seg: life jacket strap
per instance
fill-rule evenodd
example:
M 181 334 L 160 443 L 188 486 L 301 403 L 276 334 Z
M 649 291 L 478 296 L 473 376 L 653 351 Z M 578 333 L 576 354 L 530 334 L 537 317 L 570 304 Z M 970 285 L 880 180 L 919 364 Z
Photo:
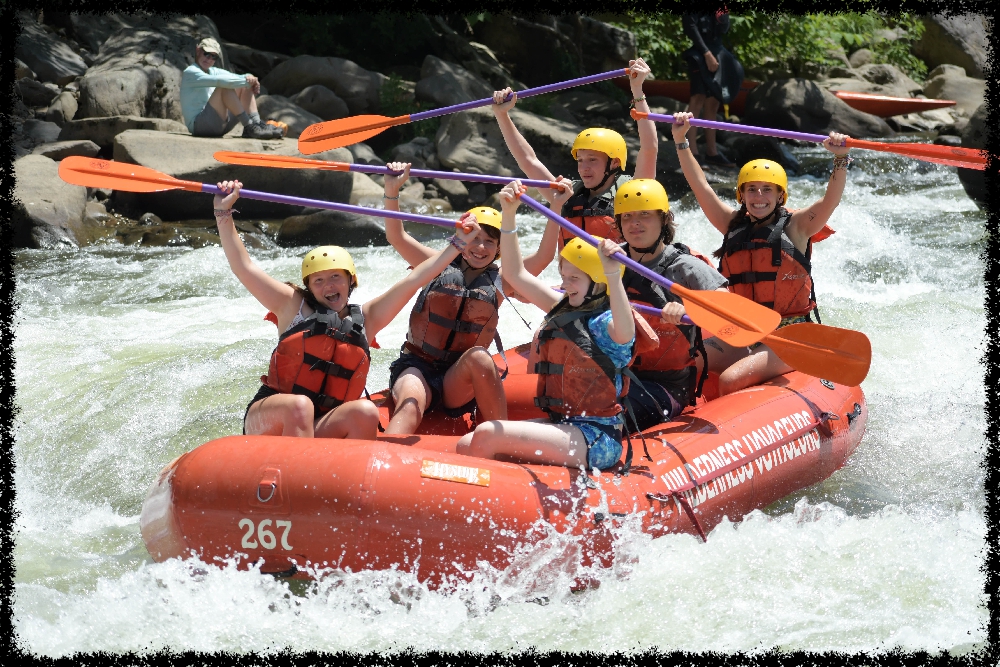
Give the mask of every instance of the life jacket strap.
M 309 365 L 311 370 L 321 370 L 325 375 L 339 378 L 349 380 L 353 378 L 356 369 L 349 369 L 333 362 L 324 360 L 308 353 L 303 353 L 303 362 Z
M 429 313 L 428 318 L 429 322 L 436 325 L 458 333 L 473 333 L 477 334 L 483 331 L 486 326 L 471 322 L 443 317 L 435 313 Z
M 774 282 L 777 278 L 777 272 L 756 272 L 750 271 L 730 275 L 728 280 L 731 285 L 744 284 L 749 284 L 761 282 Z
M 542 375 L 561 375 L 564 371 L 564 365 L 551 363 L 552 362 L 538 362 L 535 364 L 534 373 Z

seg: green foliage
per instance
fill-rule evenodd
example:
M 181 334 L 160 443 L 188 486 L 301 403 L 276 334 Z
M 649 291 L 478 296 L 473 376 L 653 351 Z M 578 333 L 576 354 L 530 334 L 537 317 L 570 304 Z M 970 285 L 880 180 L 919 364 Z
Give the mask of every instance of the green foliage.
M 431 105 L 414 100 L 412 93 L 401 78 L 393 74 L 384 81 L 380 91 L 380 102 L 382 114 L 391 117 L 410 114 L 430 109 Z M 417 136 L 421 136 L 434 139 L 440 124 L 440 118 L 433 118 L 408 124 L 393 128 L 400 134 L 401 138 L 397 143 L 404 143 Z
M 649 65 L 655 78 L 663 80 L 687 79 L 687 68 L 680 54 L 691 45 L 684 35 L 681 25 L 681 16 L 673 14 L 631 14 L 612 17 L 602 17 L 610 24 L 633 32 L 636 38 L 638 55 Z

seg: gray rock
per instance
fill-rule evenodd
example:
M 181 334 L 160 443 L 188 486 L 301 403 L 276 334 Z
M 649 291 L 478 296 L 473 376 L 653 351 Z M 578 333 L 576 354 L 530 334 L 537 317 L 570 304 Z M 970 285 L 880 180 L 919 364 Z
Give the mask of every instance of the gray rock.
M 64 124 L 58 137 L 60 141 L 87 139 L 94 142 L 102 149 L 110 149 L 113 145 L 115 137 L 126 130 L 149 130 L 179 134 L 190 134 L 183 123 L 168 119 L 150 118 L 144 118 L 136 116 L 110 116 L 112 117 L 75 119 Z
M 406 197 L 414 199 L 422 199 L 425 194 L 425 185 L 419 181 L 414 181 L 404 186 L 400 191 L 400 197 Z
M 881 118 L 855 110 L 831 93 L 811 81 L 803 79 L 787 79 L 764 83 L 750 91 L 747 97 L 743 120 L 747 124 L 822 134 L 832 131 L 841 132 L 853 137 L 884 137 L 894 135 L 893 131 Z
M 922 59 L 932 68 L 942 64 L 951 64 L 961 66 L 974 77 L 983 79 L 987 57 L 987 32 L 990 19 L 984 15 L 971 13 L 957 14 L 934 14 L 923 18 L 925 32 L 913 46 L 913 53 Z
M 652 113 L 665 114 L 673 114 L 687 109 L 687 104 L 679 101 L 672 98 L 660 96 L 647 96 L 647 103 Z
M 38 155 L 27 155 L 14 162 L 15 181 L 13 219 L 14 225 L 12 244 L 14 248 L 42 248 L 71 247 L 87 242 L 88 234 L 83 222 L 84 211 L 87 199 L 87 189 L 67 183 L 58 177 L 58 164 L 49 158 Z
M 97 144 L 89 140 L 74 140 L 72 141 L 59 141 L 51 143 L 45 143 L 35 147 L 33 153 L 53 160 L 58 161 L 70 156 L 96 157 L 100 149 Z
M 228 69 L 234 72 L 242 74 L 250 73 L 260 78 L 267 76 L 276 66 L 291 58 L 288 55 L 257 49 L 227 41 L 220 41 L 228 56 Z
M 933 143 L 937 145 L 960 147 L 962 143 L 962 140 L 960 136 L 943 134 L 939 134 L 934 140 Z
M 309 126 L 323 121 L 323 119 L 300 107 L 287 98 L 280 95 L 269 94 L 271 95 L 262 95 L 257 98 L 258 110 L 261 117 L 281 121 L 288 125 L 287 137 L 296 138 Z
M 63 92 L 58 95 L 49 106 L 45 114 L 45 119 L 60 126 L 73 119 L 78 110 L 78 105 L 75 96 L 69 92 Z
M 896 96 L 903 97 L 910 97 L 912 93 L 920 92 L 922 86 L 896 67 L 890 64 L 883 63 L 879 64 L 868 64 L 857 68 L 857 73 L 862 79 L 890 90 L 900 91 Z
M 225 164 L 214 160 L 214 152 L 222 150 L 299 156 L 294 142 L 278 140 L 263 141 L 237 138 L 203 138 L 172 133 L 141 130 L 126 130 L 115 137 L 113 156 L 116 161 L 143 165 L 181 179 L 213 184 L 224 180 L 239 179 L 250 189 L 298 197 L 344 202 L 349 201 L 353 179 L 350 173 L 315 170 L 273 169 Z M 127 193 L 118 191 L 113 196 L 115 209 L 129 215 L 137 215 L 151 210 L 165 220 L 178 220 L 204 218 L 210 214 L 211 199 L 203 194 L 180 191 L 152 193 Z M 237 206 L 244 216 L 265 219 L 278 219 L 301 212 L 294 206 L 244 199 Z M 315 159 L 348 162 L 351 154 L 345 149 L 337 149 L 309 156 Z
M 23 132 L 35 145 L 54 142 L 59 139 L 61 131 L 58 125 L 51 122 L 34 119 L 27 119 L 23 125 Z
M 33 70 L 40 80 L 62 85 L 83 74 L 87 68 L 86 62 L 65 43 L 48 32 L 27 13 L 20 11 L 18 17 L 22 24 L 22 31 L 18 36 L 15 52 L 17 57 Z
M 988 111 L 987 104 L 983 103 L 972 115 L 966 127 L 962 132 L 961 143 L 962 147 L 977 149 L 986 149 L 988 140 Z M 977 170 L 961 168 L 957 170 L 959 178 L 968 195 L 981 209 L 986 207 L 988 195 L 986 172 Z
M 29 78 L 33 80 L 37 78 L 35 74 L 28 65 L 19 59 L 15 58 L 15 79 Z
M 305 88 L 290 98 L 291 102 L 325 121 L 339 119 L 349 116 L 350 112 L 346 103 L 330 89 L 320 84 L 315 84 Z
M 467 205 L 472 206 L 477 206 L 484 203 L 487 199 L 487 195 L 485 185 L 481 183 L 474 183 L 469 189 Z
M 146 21 L 148 17 L 138 14 L 129 15 L 111 12 L 106 14 L 96 13 L 72 13 L 61 16 L 59 22 L 73 38 L 90 52 L 96 55 L 108 37 L 123 29 L 132 28 Z
M 874 55 L 870 49 L 862 48 L 853 52 L 848 59 L 849 63 L 852 68 L 857 68 L 872 62 Z
M 262 81 L 271 93 L 288 96 L 296 93 L 311 85 L 323 85 L 338 95 L 347 105 L 352 115 L 367 113 L 376 113 L 380 110 L 379 93 L 382 83 L 387 77 L 376 72 L 369 71 L 348 60 L 331 57 L 320 57 L 304 55 L 291 58 L 276 66 Z
M 26 105 L 33 107 L 37 107 L 48 106 L 60 93 L 58 87 L 50 83 L 43 83 L 30 78 L 25 77 L 18 80 L 15 85 L 17 93 Z
M 358 215 L 338 211 L 321 210 L 314 212 L 286 218 L 282 224 L 275 241 L 280 245 L 286 247 L 330 245 L 339 245 L 343 247 L 365 247 L 371 245 L 388 245 L 383 224 L 380 217 Z
M 356 205 L 375 207 L 381 204 L 384 191 L 383 187 L 371 179 L 368 175 L 357 172 L 352 172 L 352 188 L 349 203 Z
M 406 162 L 411 164 L 413 168 L 422 169 L 438 169 L 440 164 L 436 151 L 434 142 L 425 137 L 416 137 L 408 143 L 398 145 L 392 149 L 391 162 Z
M 153 213 L 147 212 L 142 215 L 138 220 L 138 225 L 143 226 L 152 226 L 159 225 L 163 224 L 163 220 Z
M 623 117 L 626 113 L 625 107 L 618 102 L 604 95 L 580 90 L 570 90 L 557 96 L 556 101 L 570 112 L 578 120 L 586 123 L 588 119 L 598 116 L 606 118 Z
M 972 115 L 985 100 L 986 84 L 984 80 L 965 76 L 964 71 L 957 68 L 938 70 L 938 75 L 928 79 L 923 88 L 923 94 L 929 98 L 953 100 L 957 103 L 953 110 L 959 114 L 967 117 Z
M 478 99 L 482 99 L 492 96 L 493 88 L 486 81 L 472 74 L 460 66 L 446 62 L 432 55 L 426 55 L 421 70 L 421 79 L 416 83 L 415 96 L 417 100 L 428 102 L 434 107 L 449 106 Z
M 774 138 L 743 134 L 734 134 L 726 138 L 726 153 L 730 160 L 738 165 L 742 165 L 751 160 L 758 159 L 768 159 L 779 163 L 791 173 L 798 173 L 801 169 L 800 163 L 782 142 Z
M 438 189 L 450 202 L 454 209 L 459 210 L 466 209 L 469 205 L 469 191 L 464 183 L 456 180 L 442 179 L 434 179 L 433 182 Z
M 353 162 L 359 164 L 385 166 L 386 163 L 366 144 L 362 142 L 358 142 L 347 147 L 351 153 Z

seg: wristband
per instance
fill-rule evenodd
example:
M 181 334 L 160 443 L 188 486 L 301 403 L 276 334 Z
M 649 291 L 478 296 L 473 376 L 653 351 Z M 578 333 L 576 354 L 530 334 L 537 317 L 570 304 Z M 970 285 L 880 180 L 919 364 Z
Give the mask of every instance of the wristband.
M 518 229 L 519 228 L 515 225 L 513 229 L 509 230 L 508 230 L 501 228 L 500 231 L 503 234 L 513 234 L 517 233 Z
M 689 149 L 690 145 L 689 140 L 684 140 L 686 141 L 680 142 L 675 144 L 676 148 L 679 152 L 679 150 Z
M 467 244 L 455 235 L 454 235 L 449 238 L 450 244 L 454 247 L 460 252 L 464 251 Z
M 215 216 L 231 216 L 235 212 L 239 212 L 239 211 L 231 208 L 229 209 L 214 209 Z
M 399 195 L 398 195 L 395 197 L 390 197 L 384 194 L 383 197 L 383 199 L 391 200 L 395 200 L 394 201 L 399 199 Z
M 634 108 L 637 102 L 638 102 L 646 100 L 646 96 L 642 94 L 642 96 L 634 98 L 632 100 L 630 103 L 630 108 Z
M 848 165 L 854 160 L 848 155 L 839 156 L 839 155 L 834 157 L 833 162 L 833 171 L 840 169 L 847 170 Z

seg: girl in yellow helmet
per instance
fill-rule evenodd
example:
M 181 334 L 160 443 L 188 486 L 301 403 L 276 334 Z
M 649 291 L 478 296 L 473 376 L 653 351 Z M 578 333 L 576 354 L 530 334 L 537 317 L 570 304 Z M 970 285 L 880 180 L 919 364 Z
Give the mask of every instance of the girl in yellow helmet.
M 508 413 L 500 373 L 487 349 L 496 337 L 498 310 L 506 292 L 496 261 L 499 256 L 500 212 L 480 205 L 467 213 L 468 218 L 478 222 L 478 232 L 465 242 L 446 248 L 451 258 L 420 294 L 410 316 L 407 338 L 399 357 L 390 367 L 390 384 L 394 410 L 386 431 L 389 435 L 415 433 L 426 411 L 438 409 L 453 417 L 476 411 L 484 419 L 505 419 Z M 386 216 L 386 238 L 403 259 L 414 266 L 440 253 L 409 236 L 400 220 Z M 410 164 L 394 162 L 387 165 L 390 170 L 401 172 L 399 176 L 386 175 L 384 182 L 384 204 L 386 211 L 398 211 L 399 190 L 409 177 Z
M 581 132 L 574 143 L 571 153 L 577 165 L 578 178 L 573 180 L 557 177 L 539 160 L 534 151 L 513 123 L 509 113 L 518 99 L 511 87 L 495 92 L 492 108 L 508 149 L 527 178 L 554 181 L 566 184 L 560 189 L 546 189 L 541 193 L 554 209 L 590 234 L 621 241 L 613 227 L 613 203 L 615 190 L 630 178 L 623 173 L 627 163 L 627 150 L 624 139 L 618 132 L 604 128 L 590 128 Z M 655 178 L 658 139 L 654 122 L 640 119 L 637 123 L 640 143 L 634 174 L 634 178 Z M 532 275 L 537 275 L 551 262 L 556 250 L 561 248 L 568 238 L 556 224 L 549 221 L 536 251 L 524 259 L 525 266 Z M 650 69 L 641 58 L 629 61 L 630 83 L 635 109 L 648 112 L 646 98 L 642 91 L 642 83 L 650 73 Z M 509 94 L 512 99 L 504 101 Z
M 514 219 L 520 183 L 514 182 L 500 190 L 503 218 L 501 246 L 505 259 L 503 269 L 505 277 L 524 299 L 548 313 L 532 344 L 529 370 L 539 375 L 536 405 L 550 414 L 550 420 L 524 421 L 488 420 L 459 440 L 457 452 L 491 459 L 500 454 L 530 462 L 603 470 L 613 467 L 620 459 L 623 422 L 618 398 L 623 390 L 622 371 L 633 357 L 637 323 L 626 296 L 621 279 L 623 266 L 610 256 L 621 250 L 618 245 L 604 238 L 598 250 L 576 238 L 564 245 L 559 265 L 564 293 L 557 292 L 526 269 L 521 258 Z M 644 340 L 656 340 L 650 330 Z
M 782 315 L 782 325 L 808 321 L 816 305 L 810 269 L 812 244 L 828 235 L 823 228 L 840 202 L 846 183 L 846 169 L 849 161 L 845 135 L 832 132 L 822 145 L 834 155 L 832 174 L 825 193 L 819 200 L 802 209 L 790 211 L 786 208 L 789 195 L 786 174 L 779 164 L 770 160 L 753 160 L 741 167 L 736 190 L 737 209 L 723 202 L 708 183 L 700 166 L 692 155 L 685 137 L 690 127 L 691 113 L 676 113 L 672 131 L 680 163 L 686 179 L 709 222 L 724 236 L 723 245 L 715 254 L 720 258 L 720 273 L 729 280 L 730 290 L 774 309 Z M 752 348 L 731 348 L 718 340 L 707 341 L 711 369 L 720 371 L 720 394 L 726 394 L 791 371 L 766 345 L 758 344 Z
M 359 281 L 351 255 L 338 246 L 325 246 L 307 253 L 302 268 L 303 287 L 276 280 L 253 263 L 235 228 L 231 211 L 243 185 L 237 180 L 217 184 L 226 195 L 214 197 L 215 215 L 222 246 L 232 271 L 248 291 L 264 306 L 282 334 L 260 391 L 249 404 L 244 419 L 244 434 L 251 435 L 375 439 L 380 415 L 374 403 L 361 398 L 368 369 L 368 341 L 389 324 L 416 292 L 452 261 L 456 253 L 451 246 L 415 264 L 417 268 L 383 294 L 359 306 L 348 302 Z M 475 223 L 469 233 L 458 229 L 455 237 L 466 243 L 481 231 Z

